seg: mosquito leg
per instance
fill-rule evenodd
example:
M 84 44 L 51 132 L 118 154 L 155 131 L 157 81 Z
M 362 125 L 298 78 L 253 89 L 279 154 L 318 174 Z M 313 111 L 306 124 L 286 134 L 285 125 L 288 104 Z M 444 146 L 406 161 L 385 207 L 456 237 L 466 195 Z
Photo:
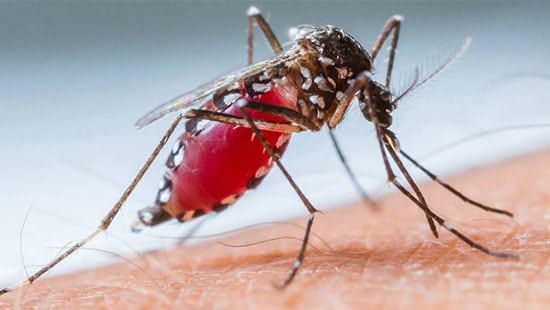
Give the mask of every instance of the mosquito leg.
M 350 104 L 355 97 L 356 93 L 362 89 L 368 84 L 372 84 L 373 82 L 368 71 L 366 71 L 359 74 L 353 83 L 348 87 L 344 93 L 344 97 L 338 105 L 333 115 L 327 123 L 330 131 L 334 129 L 343 118 Z M 368 202 L 371 206 L 376 206 L 375 202 L 367 195 L 358 182 L 356 177 L 347 163 L 343 154 L 333 133 L 330 132 L 331 139 L 340 159 L 346 170 L 348 175 L 356 188 L 363 198 L 363 200 Z
M 314 123 L 313 121 L 306 117 L 302 114 L 294 110 L 284 107 L 261 102 L 257 101 L 247 100 L 247 108 L 268 113 L 283 118 L 288 121 L 304 129 L 315 131 L 318 131 L 322 125 Z
M 286 280 L 280 288 L 284 288 L 291 283 L 297 272 L 302 264 L 310 235 L 315 213 L 320 211 L 313 206 L 290 175 L 279 159 L 279 157 L 273 150 L 259 129 L 255 124 L 255 122 L 248 114 L 245 110 L 247 104 L 247 100 L 241 100 L 237 103 L 244 117 L 249 123 L 250 127 L 258 138 L 264 147 L 292 187 L 299 197 L 304 205 L 310 213 L 310 215 L 300 251 L 295 261 L 291 274 Z
M 367 102 L 369 111 L 373 118 L 372 120 L 377 130 L 377 138 L 381 144 L 381 135 L 377 119 L 370 102 L 374 102 L 372 96 L 374 84 L 375 82 L 371 79 L 369 71 L 364 72 L 359 74 L 354 81 L 346 90 L 343 98 L 332 117 L 328 122 L 329 129 L 334 129 L 336 126 L 342 119 L 349 105 L 359 90 L 366 90 L 369 97 Z M 438 236 L 436 227 L 433 220 L 426 211 L 426 216 L 432 232 L 436 238 Z M 385 162 L 387 174 L 390 182 L 394 175 L 390 174 L 389 163 Z M 427 205 L 421 193 L 420 194 L 421 200 L 424 204 L 427 210 Z
M 433 220 L 432 212 L 429 208 L 422 194 L 412 179 L 409 175 L 404 173 L 407 180 L 417 195 L 421 197 L 418 206 L 424 211 L 432 233 L 437 239 L 439 236 Z M 382 140 L 384 136 L 382 130 L 379 126 L 375 124 L 379 146 L 383 160 L 389 182 L 390 182 L 399 188 L 399 186 L 395 183 L 398 183 L 396 176 L 392 169 L 387 156 L 384 146 L 386 142 Z M 420 192 L 420 194 L 417 193 Z
M 377 207 L 376 203 L 366 192 L 360 184 L 356 176 L 353 172 L 346 159 L 333 132 L 334 131 L 329 130 L 329 134 L 334 147 L 336 150 L 339 157 L 340 161 L 343 165 L 346 171 L 349 178 L 353 184 L 356 190 L 360 195 L 365 202 L 371 207 Z
M 180 113 L 175 119 L 145 163 L 138 172 L 130 184 L 116 203 L 103 219 L 97 228 L 87 236 L 72 246 L 48 264 L 29 277 L 27 279 L 12 287 L 0 290 L 0 295 L 4 294 L 24 285 L 32 283 L 43 275 L 74 252 L 85 245 L 99 234 L 108 228 L 119 211 L 151 165 L 171 136 L 179 123 L 183 117 Z
M 419 163 L 405 152 L 402 150 L 398 150 L 403 156 L 417 167 L 434 181 L 467 203 L 482 209 L 489 212 L 506 215 L 513 218 L 513 214 L 509 211 L 491 207 L 481 203 L 473 200 L 466 196 L 456 189 L 447 183 L 441 180 L 438 176 L 434 174 Z
M 206 110 L 191 110 L 185 114 L 185 118 L 192 118 L 208 120 L 214 121 L 222 123 L 229 124 L 246 127 L 250 127 L 249 123 L 242 117 L 229 114 L 221 112 L 210 111 Z M 261 130 L 266 130 L 284 133 L 293 133 L 303 131 L 302 128 L 291 124 L 274 122 L 262 120 L 255 120 L 256 126 Z
M 371 56 L 373 60 L 376 58 L 380 50 L 387 39 L 390 33 L 393 31 L 392 41 L 390 47 L 389 54 L 389 58 L 386 77 L 386 81 L 385 86 L 389 87 L 391 81 L 391 77 L 394 63 L 396 50 L 398 41 L 401 24 L 403 17 L 399 15 L 394 15 L 387 21 L 380 32 L 378 37 L 375 42 L 371 51 Z
M 248 65 L 252 65 L 253 61 L 254 37 L 254 24 L 258 25 L 267 39 L 273 50 L 275 54 L 279 54 L 283 51 L 281 45 L 267 22 L 262 15 L 259 9 L 252 5 L 248 10 L 247 14 L 248 16 L 248 30 L 247 28 L 248 37 Z
M 510 253 L 494 251 L 474 241 L 457 230 L 442 218 L 427 207 L 424 203 L 420 201 L 397 180 L 389 164 L 388 159 L 381 141 L 379 141 L 379 144 L 382 149 L 382 155 L 385 163 L 387 163 L 387 168 L 394 177 L 390 180 L 399 190 L 418 206 L 440 225 L 470 246 L 492 256 L 504 258 L 518 258 L 518 255 Z M 404 167 L 397 154 L 393 145 L 392 136 L 382 133 L 382 129 L 377 126 L 377 130 L 382 135 L 386 148 L 398 166 L 400 170 L 404 175 L 408 175 L 407 171 Z
M 318 131 L 321 127 L 303 115 L 291 109 L 257 101 L 247 100 L 247 108 L 268 113 L 272 115 L 280 117 L 287 121 L 286 123 L 262 120 L 255 120 L 256 125 L 259 129 L 288 133 L 296 132 L 306 130 Z M 220 112 L 196 109 L 192 109 L 183 116 L 189 118 L 197 118 L 211 120 L 219 122 L 243 126 L 246 127 L 250 127 L 247 121 L 242 117 Z
M 372 121 L 375 125 L 378 140 L 384 161 L 384 163 L 389 181 L 393 183 L 393 181 L 396 177 L 393 173 L 383 147 L 382 141 L 383 137 L 382 128 L 379 123 L 371 103 L 374 102 L 373 95 L 373 91 L 375 84 L 370 77 L 368 72 L 364 72 L 358 76 L 353 84 L 349 86 L 344 95 L 345 96 L 343 101 L 351 100 L 354 95 L 359 89 L 363 89 L 368 94 L 368 99 L 366 102 L 369 113 L 372 117 Z M 426 201 L 414 181 L 408 174 L 404 174 L 408 182 L 411 186 L 423 205 L 422 209 L 425 211 L 427 221 L 434 236 L 438 239 L 438 234 L 437 229 L 433 220 L 429 213 L 429 209 Z M 397 141 L 397 140 L 394 136 L 394 140 Z M 328 122 L 330 123 L 333 119 Z
M 278 286 L 279 289 L 283 289 L 289 285 L 292 281 L 296 275 L 303 262 L 306 250 L 311 232 L 312 227 L 315 214 L 311 213 L 306 226 L 305 234 L 303 238 L 301 247 L 298 256 L 296 257 L 294 265 L 292 269 L 291 273 L 282 285 Z
M 393 30 L 392 41 L 390 47 L 385 87 L 389 89 L 393 67 L 400 29 L 403 18 L 399 15 L 394 15 L 386 22 L 373 46 L 371 53 L 371 57 L 375 59 L 383 45 Z M 423 208 L 426 214 L 426 217 L 433 235 L 437 238 L 438 234 L 433 218 L 429 214 L 429 209 L 426 201 L 415 182 L 405 170 L 404 175 L 415 193 L 424 207 Z M 377 131 L 377 137 L 380 144 L 382 139 L 381 132 L 381 128 L 378 124 L 372 105 L 373 99 L 372 95 L 373 83 L 371 82 L 370 84 L 366 85 L 369 98 L 368 106 L 369 112 L 373 117 L 373 121 Z M 385 162 L 387 173 L 391 170 L 389 163 L 386 158 Z M 384 157 L 385 155 L 383 147 L 381 150 Z M 416 72 L 415 84 L 418 74 L 418 72 Z

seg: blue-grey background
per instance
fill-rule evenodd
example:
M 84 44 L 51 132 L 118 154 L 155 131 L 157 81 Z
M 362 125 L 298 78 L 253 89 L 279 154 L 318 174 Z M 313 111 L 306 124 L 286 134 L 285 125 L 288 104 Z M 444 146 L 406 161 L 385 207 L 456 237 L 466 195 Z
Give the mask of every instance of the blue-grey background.
M 261 9 L 282 41 L 287 41 L 287 28 L 299 24 L 334 24 L 346 29 L 369 49 L 383 24 L 393 13 L 404 15 L 394 82 L 403 84 L 417 63 L 429 67 L 456 42 L 470 35 L 474 42 L 466 55 L 443 75 L 402 102 L 393 127 L 400 138 L 403 148 L 413 155 L 420 156 L 448 142 L 491 129 L 548 122 L 550 114 L 548 16 L 550 5 L 543 3 L 462 3 L 276 2 L 245 2 L 179 3 L 36 3 L 0 3 L 0 249 L 0 278 L 5 285 L 24 277 L 20 249 L 29 269 L 45 264 L 68 242 L 77 240 L 95 226 L 116 200 L 168 126 L 171 116 L 138 132 L 133 126 L 135 120 L 162 102 L 245 64 L 246 56 L 246 11 L 252 3 Z M 294 138 L 283 161 L 314 203 L 325 209 L 358 199 L 337 160 L 326 132 L 316 134 L 304 133 Z M 131 234 L 127 226 L 135 219 L 135 212 L 152 201 L 163 170 L 164 152 L 132 196 L 109 232 L 63 264 L 58 272 L 105 261 L 110 257 L 91 249 L 126 254 L 169 243 L 170 239 Z M 447 174 L 546 147 L 550 141 L 549 129 L 538 128 L 534 130 L 517 130 L 474 140 L 425 160 L 425 164 L 438 173 Z M 206 223 L 204 232 L 209 233 L 266 221 L 274 221 L 305 214 L 304 209 L 278 171 L 274 171 L 263 185 L 225 213 Z M 362 119 L 355 106 L 337 131 L 350 162 L 365 187 L 378 195 L 388 190 L 371 126 Z M 178 236 L 190 225 L 170 224 L 146 233 Z M 271 55 L 262 37 L 257 42 L 259 59 Z M 384 54 L 377 62 L 384 73 Z

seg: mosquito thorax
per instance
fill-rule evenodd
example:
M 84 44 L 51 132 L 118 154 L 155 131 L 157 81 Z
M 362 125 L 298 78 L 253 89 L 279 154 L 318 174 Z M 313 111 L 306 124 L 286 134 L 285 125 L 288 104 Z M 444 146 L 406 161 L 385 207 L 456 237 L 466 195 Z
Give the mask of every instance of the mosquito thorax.
M 372 59 L 368 53 L 355 38 L 341 29 L 330 25 L 324 26 L 303 26 L 293 29 L 290 33 L 299 51 L 299 56 L 293 64 L 289 66 L 288 76 L 294 83 L 298 92 L 298 109 L 305 115 L 315 117 L 321 122 L 326 121 L 334 111 L 338 103 L 344 96 L 344 92 L 359 73 L 373 70 Z

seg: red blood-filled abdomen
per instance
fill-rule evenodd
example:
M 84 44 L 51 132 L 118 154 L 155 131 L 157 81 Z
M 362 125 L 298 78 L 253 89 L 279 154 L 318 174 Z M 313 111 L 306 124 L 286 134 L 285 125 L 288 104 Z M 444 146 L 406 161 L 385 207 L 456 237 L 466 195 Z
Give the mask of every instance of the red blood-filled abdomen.
M 177 165 L 168 173 L 167 177 L 171 177 L 172 186 L 170 200 L 164 207 L 173 217 L 181 217 L 186 211 L 197 210 L 208 212 L 212 210 L 220 210 L 231 204 L 247 190 L 256 186 L 268 172 L 273 164 L 268 153 L 250 128 L 209 121 L 200 121 L 197 126 L 198 134 L 194 135 L 188 132 L 181 136 L 179 141 L 183 158 L 178 158 L 178 152 L 172 154 Z M 262 133 L 269 144 L 278 155 L 283 153 L 290 138 L 290 134 L 286 134 L 264 130 Z M 271 91 L 258 95 L 253 98 L 240 97 L 279 106 L 292 107 L 293 103 L 276 90 Z M 249 115 L 254 119 L 277 121 L 281 122 L 285 120 L 263 112 L 246 109 Z M 234 104 L 223 112 L 234 115 L 241 115 L 238 107 Z

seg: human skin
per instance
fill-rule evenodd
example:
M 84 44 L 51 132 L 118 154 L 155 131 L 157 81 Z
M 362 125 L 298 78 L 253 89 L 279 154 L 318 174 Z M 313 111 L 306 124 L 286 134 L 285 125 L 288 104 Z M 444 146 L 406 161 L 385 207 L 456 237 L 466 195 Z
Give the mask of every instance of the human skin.
M 359 203 L 327 211 L 317 215 L 309 248 L 303 265 L 293 282 L 283 290 L 275 289 L 288 275 L 300 244 L 303 228 L 282 223 L 260 228 L 249 228 L 235 235 L 217 240 L 227 244 L 242 245 L 264 240 L 262 244 L 236 248 L 214 242 L 198 246 L 176 246 L 161 251 L 145 254 L 114 265 L 53 278 L 43 279 L 0 297 L 0 308 L 23 307 L 82 308 L 238 308 L 357 308 L 361 307 L 408 308 L 470 308 L 529 309 L 544 308 L 550 305 L 550 170 L 550 149 L 489 166 L 473 169 L 445 180 L 474 199 L 512 211 L 515 215 L 514 219 L 487 213 L 464 203 L 433 183 L 422 184 L 421 188 L 432 207 L 447 218 L 452 225 L 478 242 L 496 250 L 518 254 L 520 259 L 506 259 L 493 257 L 471 248 L 439 226 L 440 239 L 434 239 L 426 224 L 424 214 L 401 194 L 395 193 L 379 199 L 380 210 L 376 212 Z M 291 237 L 269 242 L 265 240 L 278 237 Z M 293 222 L 305 226 L 305 218 Z

